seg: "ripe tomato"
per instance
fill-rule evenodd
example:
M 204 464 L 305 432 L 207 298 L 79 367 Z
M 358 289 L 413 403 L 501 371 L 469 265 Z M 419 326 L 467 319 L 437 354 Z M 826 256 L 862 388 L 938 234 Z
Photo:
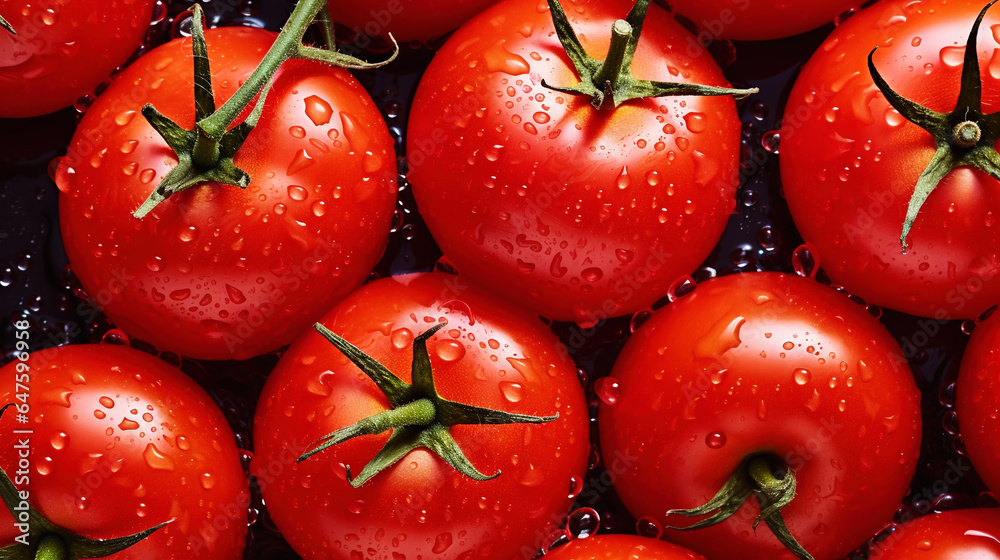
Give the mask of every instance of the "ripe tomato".
M 27 410 L 8 410 L 0 423 L 0 466 L 20 489 L 30 492 L 27 501 L 52 523 L 91 539 L 109 539 L 135 534 L 174 519 L 144 540 L 108 558 L 116 560 L 178 560 L 186 558 L 241 559 L 247 528 L 247 508 L 250 502 L 248 482 L 241 465 L 233 434 L 224 416 L 206 392 L 178 370 L 149 355 L 127 347 L 107 345 L 64 346 L 31 353 L 29 360 L 9 363 L 0 370 L 4 382 L 0 402 L 23 404 L 19 396 L 27 393 Z M 6 509 L 0 511 L 0 542 L 9 545 L 20 534 Z M 20 452 L 28 455 L 30 469 L 19 468 Z M 41 538 L 38 527 L 32 527 L 32 539 Z M 30 442 L 26 449 L 17 447 L 26 439 Z
M 311 61 L 291 60 L 277 72 L 261 119 L 235 158 L 235 164 L 253 177 L 247 189 L 208 183 L 178 193 L 140 220 L 131 215 L 178 160 L 138 111 L 148 102 L 179 124 L 191 128 L 194 117 L 191 41 L 179 38 L 154 50 L 124 71 L 86 113 L 58 173 L 61 229 L 71 266 L 88 294 L 120 328 L 163 349 L 202 359 L 245 359 L 285 345 L 367 277 L 386 245 L 395 199 L 395 164 L 392 141 L 375 105 L 349 72 Z M 220 105 L 250 73 L 274 40 L 275 34 L 250 28 L 223 28 L 206 32 L 217 101 Z
M 922 517 L 897 527 L 895 532 L 877 547 L 873 547 L 873 552 L 868 560 L 1000 560 L 1000 511 L 993 509 L 971 509 L 950 511 Z
M 556 34 L 550 13 L 538 0 L 506 0 L 466 23 L 439 51 L 419 84 L 410 118 L 408 148 L 411 181 L 418 206 L 440 248 L 464 275 L 547 318 L 591 323 L 643 309 L 664 295 L 673 281 L 695 269 L 711 251 L 735 205 L 740 124 L 731 98 L 680 96 L 631 100 L 613 109 L 594 109 L 589 98 L 565 94 L 540 85 L 570 86 L 580 80 Z M 674 47 L 690 35 L 666 13 L 653 5 L 649 11 L 632 65 L 636 77 L 722 86 L 727 83 L 707 52 L 691 56 Z M 613 22 L 630 12 L 630 1 L 579 0 L 565 3 L 565 10 L 586 51 L 599 58 L 608 53 Z
M 136 50 L 145 36 L 150 23 L 155 0 L 72 1 L 44 0 L 37 2 L 18 0 L 0 0 L 0 15 L 17 31 L 16 36 L 0 28 L 0 118 L 30 117 L 49 113 L 70 105 L 80 97 L 90 92 L 103 81 Z
M 997 412 L 1000 407 L 1000 379 L 996 374 L 1000 359 L 1000 317 L 994 315 L 979 324 L 973 332 L 962 358 L 961 367 L 956 386 L 956 407 L 962 436 L 969 458 L 986 485 L 995 492 L 1000 491 L 1000 448 L 996 436 L 1000 423 Z
M 307 559 L 436 558 L 509 558 L 537 552 L 554 525 L 562 522 L 582 481 L 589 449 L 587 406 L 573 366 L 558 341 L 540 320 L 463 283 L 462 277 L 435 273 L 388 278 L 367 285 L 344 300 L 321 320 L 323 326 L 349 340 L 407 384 L 411 382 L 412 345 L 442 321 L 448 324 L 426 342 L 437 391 L 448 400 L 493 410 L 558 418 L 542 424 L 484 425 L 454 425 L 449 432 L 472 466 L 488 476 L 500 472 L 498 478 L 482 481 L 471 480 L 425 446 L 398 455 L 398 461 L 355 488 L 348 480 L 348 469 L 357 476 L 387 442 L 387 434 L 362 436 L 329 448 L 302 461 L 295 462 L 318 438 L 390 408 L 386 396 L 323 336 L 310 330 L 294 343 L 271 374 L 261 396 L 255 419 L 255 456 L 252 467 L 274 521 L 297 552 Z
M 575 539 L 568 544 L 558 548 L 545 556 L 552 560 L 705 560 L 703 556 L 677 546 L 658 540 L 634 536 L 618 535 L 604 535 L 579 539 Z
M 784 0 L 668 0 L 674 11 L 690 20 L 701 29 L 697 39 L 704 44 L 719 37 L 736 40 L 766 40 L 787 37 L 811 30 L 833 21 L 836 16 L 860 4 L 857 0 L 816 0 L 808 2 L 790 2 Z M 698 46 L 693 40 L 689 45 Z
M 335 21 L 346 25 L 359 34 L 387 36 L 390 32 L 399 41 L 425 40 L 440 36 L 454 29 L 498 0 L 376 0 L 361 2 L 354 0 L 329 0 L 328 4 Z
M 838 558 L 855 548 L 891 519 L 912 478 L 918 456 L 921 428 L 918 392 L 901 351 L 886 330 L 861 307 L 843 295 L 809 279 L 775 273 L 753 273 L 722 277 L 704 282 L 693 293 L 659 310 L 628 341 L 611 374 L 619 383 L 620 395 L 613 405 L 601 404 L 599 419 L 603 454 L 618 452 L 633 462 L 613 483 L 629 511 L 637 517 L 649 516 L 664 525 L 690 525 L 682 517 L 663 515 L 669 508 L 692 508 L 707 503 L 735 473 L 761 458 L 779 481 L 784 470 L 794 474 L 799 492 L 780 513 L 793 538 L 818 559 Z M 712 558 L 773 559 L 794 558 L 768 530 L 750 528 L 760 509 L 754 500 L 746 500 L 726 522 L 693 532 L 665 531 L 666 538 Z
M 874 65 L 894 91 L 935 111 L 952 111 L 958 97 L 965 41 L 984 2 L 965 0 L 947 3 L 889 0 L 862 11 L 835 30 L 802 71 L 790 95 L 781 132 L 780 164 L 783 187 L 796 224 L 805 239 L 818 249 L 824 269 L 834 281 L 872 303 L 913 314 L 944 319 L 971 318 L 1000 301 L 1000 282 L 993 281 L 998 271 L 997 247 L 1000 243 L 1000 229 L 994 225 L 1000 210 L 997 180 L 977 169 L 962 167 L 949 172 L 925 201 L 907 238 L 908 252 L 902 255 L 900 237 L 911 196 L 937 145 L 934 136 L 900 116 L 874 83 L 866 61 L 873 48 L 881 47 L 873 56 Z M 987 12 L 979 37 L 983 112 L 1000 110 L 1000 79 L 990 66 L 994 47 L 988 29 L 1000 23 L 1000 11 Z

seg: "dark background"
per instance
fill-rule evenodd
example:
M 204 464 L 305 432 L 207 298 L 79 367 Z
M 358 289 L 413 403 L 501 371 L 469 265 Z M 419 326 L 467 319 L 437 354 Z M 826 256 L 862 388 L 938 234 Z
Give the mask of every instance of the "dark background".
M 75 313 L 83 295 L 70 270 L 60 237 L 56 186 L 49 176 L 50 161 L 64 154 L 76 124 L 87 105 L 86 97 L 75 107 L 36 119 L 0 120 L 0 308 L 3 364 L 12 359 L 15 320 L 29 320 L 33 350 L 56 345 L 100 341 L 113 326 L 102 317 L 89 323 Z M 736 87 L 759 87 L 761 92 L 738 105 L 743 123 L 741 179 L 737 207 L 718 246 L 694 276 L 697 281 L 718 275 L 760 270 L 793 271 L 793 252 L 801 242 L 781 194 L 775 137 L 766 134 L 777 129 L 783 105 L 800 66 L 833 29 L 832 25 L 790 39 L 753 43 L 714 42 L 708 47 Z M 973 471 L 951 487 L 941 482 L 950 460 L 966 463 L 952 405 L 954 379 L 967 337 L 958 322 L 946 323 L 924 344 L 917 318 L 869 307 L 901 342 L 923 394 L 924 440 L 920 463 L 908 497 L 903 500 L 896 521 L 938 510 L 979 505 L 997 505 Z M 428 44 L 404 44 L 398 60 L 382 70 L 354 72 L 382 111 L 396 144 L 400 173 L 400 193 L 396 220 L 387 251 L 372 277 L 433 269 L 441 254 L 417 213 L 405 176 L 406 164 L 403 148 L 408 110 L 417 82 L 443 38 Z M 249 463 L 252 419 L 256 398 L 279 352 L 244 362 L 200 362 L 161 352 L 160 357 L 183 368 L 208 390 L 226 413 Z M 584 334 L 584 346 L 571 345 L 596 416 L 595 380 L 606 375 L 630 332 L 645 316 L 616 319 L 582 331 L 577 325 L 556 323 L 551 328 L 563 338 Z M 586 485 L 599 491 L 582 492 L 576 508 L 593 508 L 572 515 L 568 529 L 575 534 L 591 531 L 599 521 L 601 531 L 655 534 L 658 528 L 631 518 L 601 479 L 604 470 L 595 450 Z M 224 25 L 253 25 L 277 31 L 293 7 L 291 0 L 212 0 L 203 3 L 209 27 Z M 256 493 L 246 559 L 297 559 L 270 522 Z M 160 2 L 146 43 L 136 55 L 179 34 L 189 1 Z M 372 61 L 385 54 L 385 44 L 368 48 Z M 134 339 L 131 345 L 155 354 L 155 348 Z M 337 35 L 350 48 L 353 38 L 347 30 Z M 810 258 L 800 252 L 795 259 L 808 268 Z M 864 546 L 850 558 L 865 558 Z M 891 524 L 877 538 L 883 538 L 894 530 Z

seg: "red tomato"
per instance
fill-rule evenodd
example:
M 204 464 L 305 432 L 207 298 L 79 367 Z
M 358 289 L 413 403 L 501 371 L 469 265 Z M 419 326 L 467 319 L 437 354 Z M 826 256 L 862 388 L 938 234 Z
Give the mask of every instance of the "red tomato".
M 1000 560 L 1000 511 L 993 509 L 971 509 L 951 511 L 922 517 L 897 527 L 892 535 L 875 547 L 869 560 Z
M 149 27 L 155 0 L 72 1 L 46 0 L 35 2 L 23 0 L 0 0 L 0 15 L 17 31 L 15 36 L 0 28 L 0 118 L 30 117 L 45 114 L 68 106 L 106 80 L 114 69 L 125 62 L 141 43 Z
M 797 494 L 781 513 L 792 536 L 817 559 L 829 560 L 845 555 L 890 521 L 915 471 L 921 432 L 919 394 L 901 351 L 884 327 L 846 296 L 808 279 L 776 273 L 753 273 L 722 277 L 704 282 L 691 294 L 661 309 L 632 336 L 612 370 L 622 393 L 612 405 L 602 404 L 599 417 L 603 454 L 620 453 L 632 461 L 613 484 L 634 517 L 650 516 L 663 525 L 686 526 L 692 522 L 663 512 L 672 508 L 694 508 L 708 502 L 748 457 L 762 457 L 795 473 Z M 709 528 L 687 532 L 667 530 L 664 537 L 712 558 L 787 559 L 794 558 L 763 525 L 754 532 L 750 525 L 759 512 L 756 500 L 747 500 L 730 519 Z
M 573 86 L 580 81 L 557 37 L 546 4 L 537 0 L 505 0 L 466 24 L 440 49 L 418 86 L 409 125 L 409 176 L 421 214 L 444 253 L 466 276 L 545 317 L 587 324 L 643 309 L 665 295 L 672 282 L 694 270 L 712 250 L 735 206 L 740 125 L 732 99 L 683 96 L 628 101 L 615 109 L 595 109 L 587 97 L 572 96 L 541 86 L 540 81 L 559 86 Z M 653 5 L 648 13 L 633 64 L 635 77 L 724 86 L 722 73 L 706 52 L 693 57 L 675 47 L 690 35 L 666 13 Z M 613 22 L 631 11 L 630 0 L 565 2 L 565 10 L 586 51 L 599 60 L 608 52 Z
M 397 41 L 426 40 L 442 35 L 456 28 L 470 18 L 498 0 L 373 0 L 361 2 L 356 0 L 329 0 L 328 4 L 335 21 L 346 25 L 359 34 L 387 36 L 390 32 Z
M 823 267 L 833 281 L 872 303 L 913 314 L 944 319 L 973 318 L 1000 300 L 1000 282 L 992 281 L 1000 269 L 996 250 L 1000 243 L 1000 229 L 994 225 L 1000 212 L 1000 182 L 969 166 L 955 169 L 945 177 L 925 201 L 908 236 L 909 251 L 902 255 L 900 239 L 907 208 L 917 181 L 936 150 L 935 138 L 894 110 L 874 84 L 866 62 L 871 49 L 879 47 L 872 61 L 894 91 L 933 110 L 944 112 L 954 110 L 959 90 L 964 45 L 983 2 L 964 0 L 944 4 L 889 0 L 862 11 L 835 30 L 802 71 L 792 91 L 781 131 L 781 172 L 783 187 L 796 224 L 804 238 L 818 249 Z M 983 112 L 1000 110 L 1000 77 L 990 69 L 994 44 L 988 30 L 1000 23 L 1000 11 L 987 12 L 979 39 Z
M 92 300 L 123 330 L 164 350 L 202 359 L 248 358 L 283 346 L 365 279 L 385 248 L 395 201 L 395 163 L 392 140 L 377 108 L 349 72 L 312 61 L 290 60 L 277 72 L 262 118 L 234 159 L 253 178 L 247 189 L 206 183 L 176 194 L 140 221 L 131 215 L 177 162 L 171 150 L 137 111 L 148 102 L 179 124 L 191 128 L 194 116 L 191 40 L 180 38 L 154 50 L 124 71 L 86 113 L 59 171 L 61 229 L 72 268 Z M 228 98 L 254 68 L 273 41 L 275 34 L 246 27 L 207 30 L 217 104 Z
M 1000 422 L 997 415 L 1000 408 L 1000 378 L 997 374 L 997 369 L 1000 364 L 1000 318 L 995 314 L 977 326 L 962 357 L 961 369 L 956 384 L 956 407 L 962 436 L 969 458 L 986 485 L 995 492 L 1000 492 L 1000 443 L 997 439 Z
M 360 437 L 334 446 L 299 463 L 295 461 L 317 438 L 389 408 L 389 402 L 371 381 L 322 335 L 309 330 L 286 352 L 262 392 L 255 420 L 255 458 L 252 466 L 273 519 L 293 547 L 306 559 L 416 558 L 455 559 L 532 557 L 553 527 L 563 521 L 584 474 L 589 448 L 587 407 L 573 365 L 554 336 L 541 321 L 465 284 L 461 277 L 436 273 L 388 278 L 364 286 L 320 320 L 323 325 L 361 348 L 404 382 L 410 383 L 413 340 L 441 322 L 448 324 L 426 342 L 437 390 L 448 400 L 495 410 L 559 418 L 544 424 L 454 425 L 449 432 L 474 467 L 486 475 L 501 472 L 497 478 L 480 482 L 464 476 L 427 448 L 415 448 L 356 489 L 346 479 L 347 466 L 356 476 L 387 441 L 387 433 Z
M 29 503 L 51 522 L 90 539 L 109 539 L 135 534 L 174 519 L 141 542 L 107 558 L 117 560 L 180 560 L 199 556 L 216 560 L 241 560 L 247 528 L 248 486 L 230 425 L 208 394 L 180 371 L 151 356 L 127 347 L 107 345 L 85 345 L 54 348 L 31 353 L 26 373 L 23 361 L 12 362 L 0 369 L 3 384 L 1 402 L 23 405 L 18 395 L 28 393 L 28 411 L 8 409 L 0 423 L 0 465 L 20 489 L 29 491 Z M 6 508 L 0 512 L 0 542 L 7 546 L 19 535 Z M 28 438 L 30 469 L 20 472 L 16 444 Z M 31 429 L 31 435 L 17 434 L 13 431 Z M 21 412 L 27 415 L 28 423 L 19 422 Z
M 792 2 L 782 0 L 669 0 L 674 12 L 691 20 L 700 30 L 698 40 L 705 44 L 717 38 L 740 40 L 766 40 L 787 37 L 811 30 L 833 21 L 835 17 L 860 4 L 857 0 L 814 0 L 807 2 Z M 697 49 L 698 42 L 692 41 L 688 44 Z
M 621 535 L 604 535 L 574 540 L 568 544 L 558 548 L 546 555 L 549 560 L 705 560 L 703 556 L 674 545 L 662 541 L 641 537 Z

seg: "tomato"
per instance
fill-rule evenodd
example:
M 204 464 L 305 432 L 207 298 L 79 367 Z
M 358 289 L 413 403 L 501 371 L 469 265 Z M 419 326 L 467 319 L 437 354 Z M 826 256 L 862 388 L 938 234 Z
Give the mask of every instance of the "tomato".
M 810 279 L 776 273 L 750 273 L 722 277 L 701 283 L 694 292 L 659 310 L 628 341 L 612 372 L 621 395 L 600 405 L 599 420 L 603 454 L 620 453 L 633 463 L 613 482 L 618 493 L 634 517 L 650 517 L 665 526 L 688 526 L 691 522 L 664 512 L 671 508 L 694 508 L 706 503 L 736 474 L 757 488 L 794 477 L 798 494 L 779 512 L 792 537 L 815 558 L 827 560 L 845 555 L 890 521 L 915 471 L 921 432 L 919 394 L 899 347 L 880 323 L 849 298 Z M 760 510 L 755 500 L 746 500 L 730 518 L 719 524 L 692 532 L 665 530 L 665 538 L 712 558 L 775 559 L 794 558 L 768 530 L 750 528 Z M 762 477 L 750 471 L 755 464 L 771 470 Z
M 3 384 L 1 402 L 17 405 L 4 413 L 0 427 L 0 467 L 28 497 L 27 501 L 52 523 L 90 539 L 111 539 L 138 533 L 174 519 L 142 541 L 108 558 L 119 560 L 176 560 L 201 556 L 221 560 L 241 560 L 247 528 L 247 510 L 250 500 L 248 481 L 240 463 L 235 438 L 223 414 L 204 390 L 176 369 L 147 354 L 126 347 L 101 344 L 60 347 L 33 352 L 26 361 L 16 360 L 0 369 Z M 15 528 L 9 511 L 0 511 L 0 541 L 6 546 L 22 533 Z M 19 454 L 27 454 L 31 468 L 20 469 Z M 41 527 L 31 527 L 31 539 L 41 538 Z
M 392 408 L 386 395 L 326 338 L 311 330 L 294 343 L 270 375 L 260 398 L 254 424 L 255 457 L 252 466 L 272 518 L 296 551 L 307 559 L 370 559 L 391 557 L 450 559 L 532 557 L 555 526 L 562 522 L 582 482 L 589 450 L 587 406 L 571 360 L 544 323 L 465 283 L 463 278 L 436 272 L 388 278 L 371 283 L 351 295 L 321 319 L 322 326 L 350 341 L 389 370 L 395 383 L 417 383 L 411 372 L 419 337 L 431 337 L 425 342 L 437 392 L 454 402 L 509 413 L 546 416 L 544 424 L 479 425 L 477 417 L 450 428 L 450 434 L 481 480 L 475 480 L 428 447 L 405 448 L 368 479 L 369 467 L 381 458 L 380 448 L 393 445 L 385 433 L 354 438 L 300 460 L 306 450 L 315 450 L 318 438 Z M 419 427 L 397 426 L 391 437 L 413 435 Z M 493 411 L 476 417 L 497 416 Z
M 550 560 L 618 560 L 622 559 L 633 560 L 704 560 L 703 556 L 665 542 L 648 538 L 622 535 L 604 535 L 579 539 L 575 539 L 568 544 L 558 548 L 546 555 Z
M 91 92 L 137 49 L 145 36 L 149 26 L 155 0 L 113 0 L 109 2 L 88 0 L 31 2 L 23 0 L 0 0 L 0 14 L 18 34 L 14 35 L 0 29 L 0 118 L 28 117 L 46 114 L 70 105 L 80 97 Z
M 983 2 L 914 3 L 906 0 L 890 0 L 865 9 L 836 29 L 803 69 L 791 93 L 781 131 L 780 161 L 783 189 L 802 237 L 817 248 L 824 268 L 833 281 L 872 303 L 913 314 L 944 319 L 972 318 L 1000 300 L 1000 282 L 996 282 L 1000 229 L 994 225 L 1000 210 L 997 180 L 980 170 L 964 166 L 949 172 L 924 202 L 906 238 L 907 252 L 903 255 L 900 238 L 909 204 L 920 176 L 936 152 L 936 138 L 900 115 L 875 85 L 866 59 L 874 47 L 873 65 L 894 91 L 935 111 L 951 111 L 956 106 L 963 64 L 964 45 Z M 1000 110 L 1000 79 L 990 69 L 994 41 L 986 30 L 1000 23 L 1000 12 L 993 10 L 983 20 L 979 54 L 983 113 Z
M 629 100 L 615 108 L 596 109 L 588 97 L 571 95 L 542 85 L 565 87 L 581 81 L 556 34 L 550 13 L 538 0 L 506 0 L 466 23 L 439 51 L 418 86 L 409 124 L 409 176 L 420 212 L 446 257 L 464 274 L 506 298 L 550 319 L 592 324 L 647 307 L 666 294 L 672 282 L 694 270 L 712 250 L 735 206 L 740 124 L 731 98 L 680 96 Z M 690 36 L 667 14 L 653 5 L 642 29 L 632 69 L 636 77 L 722 86 L 727 84 L 707 52 L 691 56 L 676 47 Z M 596 58 L 608 53 L 613 22 L 629 13 L 631 2 L 582 0 L 566 3 L 565 10 L 586 51 Z
M 966 451 L 976 470 L 988 487 L 1000 492 L 1000 449 L 996 437 L 998 426 L 997 412 L 1000 407 L 1000 376 L 996 375 L 1000 351 L 1000 317 L 992 316 L 977 325 L 962 356 L 961 368 L 956 384 L 956 410 Z
M 897 527 L 890 537 L 874 548 L 869 560 L 1000 560 L 1000 511 L 992 509 L 973 509 L 949 511 L 922 517 Z
M 355 0 L 329 0 L 328 5 L 335 21 L 346 25 L 359 34 L 387 36 L 390 32 L 397 41 L 426 40 L 442 35 L 456 28 L 465 21 L 496 2 L 498 0 L 378 0 L 362 2 Z
M 766 40 L 787 37 L 811 30 L 833 21 L 835 17 L 860 4 L 855 0 L 822 0 L 806 2 L 790 2 L 782 0 L 669 0 L 674 12 L 691 20 L 699 29 L 698 41 L 705 44 L 717 38 L 740 40 Z M 698 43 L 693 41 L 688 44 L 697 49 Z
M 260 121 L 236 155 L 234 163 L 252 176 L 247 189 L 206 182 L 174 195 L 141 220 L 131 216 L 178 160 L 138 111 L 148 102 L 179 124 L 191 128 L 194 117 L 191 40 L 177 39 L 152 51 L 122 73 L 87 112 L 58 171 L 61 231 L 71 266 L 90 298 L 122 329 L 165 350 L 200 359 L 245 359 L 283 346 L 366 278 L 385 248 L 395 201 L 395 161 L 392 141 L 374 103 L 348 72 L 312 61 L 292 60 L 283 65 L 276 76 Z M 206 32 L 214 74 L 215 96 L 220 104 L 246 78 L 274 40 L 274 33 L 248 28 L 224 28 Z

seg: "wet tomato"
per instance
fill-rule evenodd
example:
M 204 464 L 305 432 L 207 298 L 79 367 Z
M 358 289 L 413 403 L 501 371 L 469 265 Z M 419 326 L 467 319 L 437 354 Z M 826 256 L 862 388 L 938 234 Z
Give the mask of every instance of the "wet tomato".
M 623 535 L 603 535 L 579 539 L 575 539 L 567 545 L 560 547 L 545 556 L 551 560 L 703 560 L 703 556 L 669 543 L 654 539 Z
M 127 347 L 103 344 L 59 347 L 37 351 L 0 369 L 3 385 L 0 402 L 16 404 L 0 420 L 0 467 L 27 497 L 26 501 L 51 523 L 86 539 L 113 539 L 133 535 L 167 523 L 141 541 L 111 556 L 99 555 L 116 560 L 177 560 L 200 557 L 222 560 L 241 560 L 248 523 L 249 488 L 232 431 L 224 416 L 208 394 L 185 374 L 152 356 Z M 6 509 L 0 513 L 0 543 L 26 550 L 13 540 L 21 535 Z M 30 540 L 34 546 L 49 533 L 40 523 L 31 523 Z M 30 467 L 24 470 L 19 462 L 27 456 Z
M 951 511 L 925 516 L 896 527 L 892 534 L 874 548 L 869 560 L 1000 560 L 1000 511 L 993 509 L 975 509 Z
M 1000 300 L 1000 282 L 994 280 L 1000 270 L 997 248 L 1000 242 L 998 181 L 985 171 L 964 164 L 952 169 L 949 158 L 976 157 L 990 159 L 987 152 L 994 149 L 988 126 L 981 127 L 983 144 L 967 148 L 953 147 L 952 128 L 960 120 L 982 121 L 981 114 L 1000 110 L 1000 84 L 993 55 L 998 40 L 986 30 L 1000 24 L 1000 11 L 987 12 L 969 73 L 981 80 L 982 105 L 958 101 L 966 42 L 983 2 L 967 1 L 941 3 L 892 0 L 865 9 L 836 29 L 804 67 L 790 95 L 781 131 L 780 159 L 783 188 L 800 234 L 818 250 L 824 270 L 837 283 L 874 304 L 914 314 L 941 319 L 973 318 Z M 930 110 L 955 113 L 946 116 L 947 137 L 939 138 L 906 119 L 877 86 L 867 62 L 870 52 L 880 47 L 871 57 L 874 67 L 895 93 Z M 940 182 L 918 189 L 918 182 L 940 174 Z M 903 229 L 909 212 L 919 209 L 910 230 Z M 938 158 L 946 149 L 948 162 Z
M 717 38 L 740 40 L 766 40 L 792 36 L 834 21 L 836 16 L 860 4 L 855 0 L 821 0 L 806 2 L 790 2 L 783 0 L 669 0 L 674 12 L 689 19 L 699 28 L 698 40 L 704 45 Z M 693 41 L 688 44 L 694 49 L 700 45 Z
M 598 99 L 551 89 L 580 83 L 582 76 L 554 31 L 553 13 L 539 0 L 509 0 L 495 5 L 466 24 L 439 50 L 419 85 L 411 113 L 408 147 L 409 177 L 422 215 L 443 252 L 464 275 L 547 318 L 590 324 L 645 308 L 664 296 L 675 279 L 693 271 L 714 247 L 735 204 L 740 127 L 732 98 L 723 97 L 672 96 L 630 99 L 615 106 L 608 97 L 595 109 Z M 728 85 L 708 53 L 691 56 L 676 48 L 690 35 L 663 10 L 651 6 L 630 67 L 636 78 L 724 86 Z M 568 18 L 590 56 L 603 57 L 608 51 L 613 23 L 631 12 L 631 1 L 578 0 L 566 3 Z
M 0 0 L 0 15 L 17 32 L 16 36 L 0 28 L 0 118 L 30 117 L 49 113 L 70 105 L 100 84 L 139 47 L 149 28 L 155 0 L 72 1 L 44 0 L 37 2 L 18 0 Z
M 361 2 L 354 0 L 329 0 L 329 6 L 334 20 L 347 26 L 359 34 L 387 36 L 390 32 L 397 41 L 426 40 L 440 36 L 456 28 L 465 21 L 498 0 L 378 0 Z
M 320 321 L 319 332 L 309 331 L 291 346 L 266 382 L 255 417 L 255 456 L 252 466 L 273 519 L 293 547 L 306 559 L 436 558 L 441 559 L 532 557 L 557 524 L 561 523 L 581 486 L 590 447 L 587 409 L 575 369 L 561 345 L 543 323 L 451 275 L 433 273 L 391 277 L 367 285 L 344 300 Z
M 712 558 L 775 559 L 795 558 L 785 547 L 795 542 L 816 558 L 827 560 L 848 554 L 890 520 L 906 490 L 915 469 L 921 433 L 919 395 L 902 352 L 886 330 L 860 306 L 843 295 L 808 278 L 768 272 L 721 277 L 701 283 L 694 292 L 659 310 L 630 338 L 612 372 L 621 394 L 601 405 L 599 420 L 603 454 L 619 453 L 632 463 L 613 483 L 619 495 L 634 517 L 648 516 L 663 525 L 689 526 L 680 515 L 663 515 L 669 508 L 693 508 L 672 513 L 702 516 L 721 508 L 733 516 L 719 515 L 717 524 L 688 533 L 666 528 L 665 538 Z M 750 528 L 765 503 L 785 505 L 774 517 L 763 517 L 770 530 Z M 725 498 L 712 508 L 698 508 L 714 496 Z M 728 481 L 735 484 L 728 494 L 720 491 Z M 783 529 L 793 540 L 774 538 Z
M 311 61 L 290 60 L 277 72 L 261 119 L 233 160 L 252 177 L 247 189 L 207 182 L 177 193 L 140 220 L 132 215 L 177 161 L 171 150 L 138 111 L 148 102 L 181 126 L 191 127 L 195 114 L 192 92 L 191 39 L 176 39 L 150 52 L 123 72 L 87 112 L 58 171 L 61 230 L 71 266 L 91 300 L 121 329 L 164 350 L 202 359 L 245 359 L 283 346 L 366 278 L 386 246 L 395 200 L 395 160 L 391 140 L 377 107 L 347 71 Z M 274 40 L 274 33 L 249 28 L 223 28 L 206 32 L 217 104 L 228 98 L 254 68 Z
M 996 436 L 1000 427 L 998 412 L 1000 408 L 1000 377 L 997 373 L 1000 362 L 1000 318 L 994 314 L 975 328 L 962 358 L 960 373 L 956 383 L 956 408 L 963 441 L 969 458 L 987 486 L 995 492 L 1000 491 L 1000 444 Z

